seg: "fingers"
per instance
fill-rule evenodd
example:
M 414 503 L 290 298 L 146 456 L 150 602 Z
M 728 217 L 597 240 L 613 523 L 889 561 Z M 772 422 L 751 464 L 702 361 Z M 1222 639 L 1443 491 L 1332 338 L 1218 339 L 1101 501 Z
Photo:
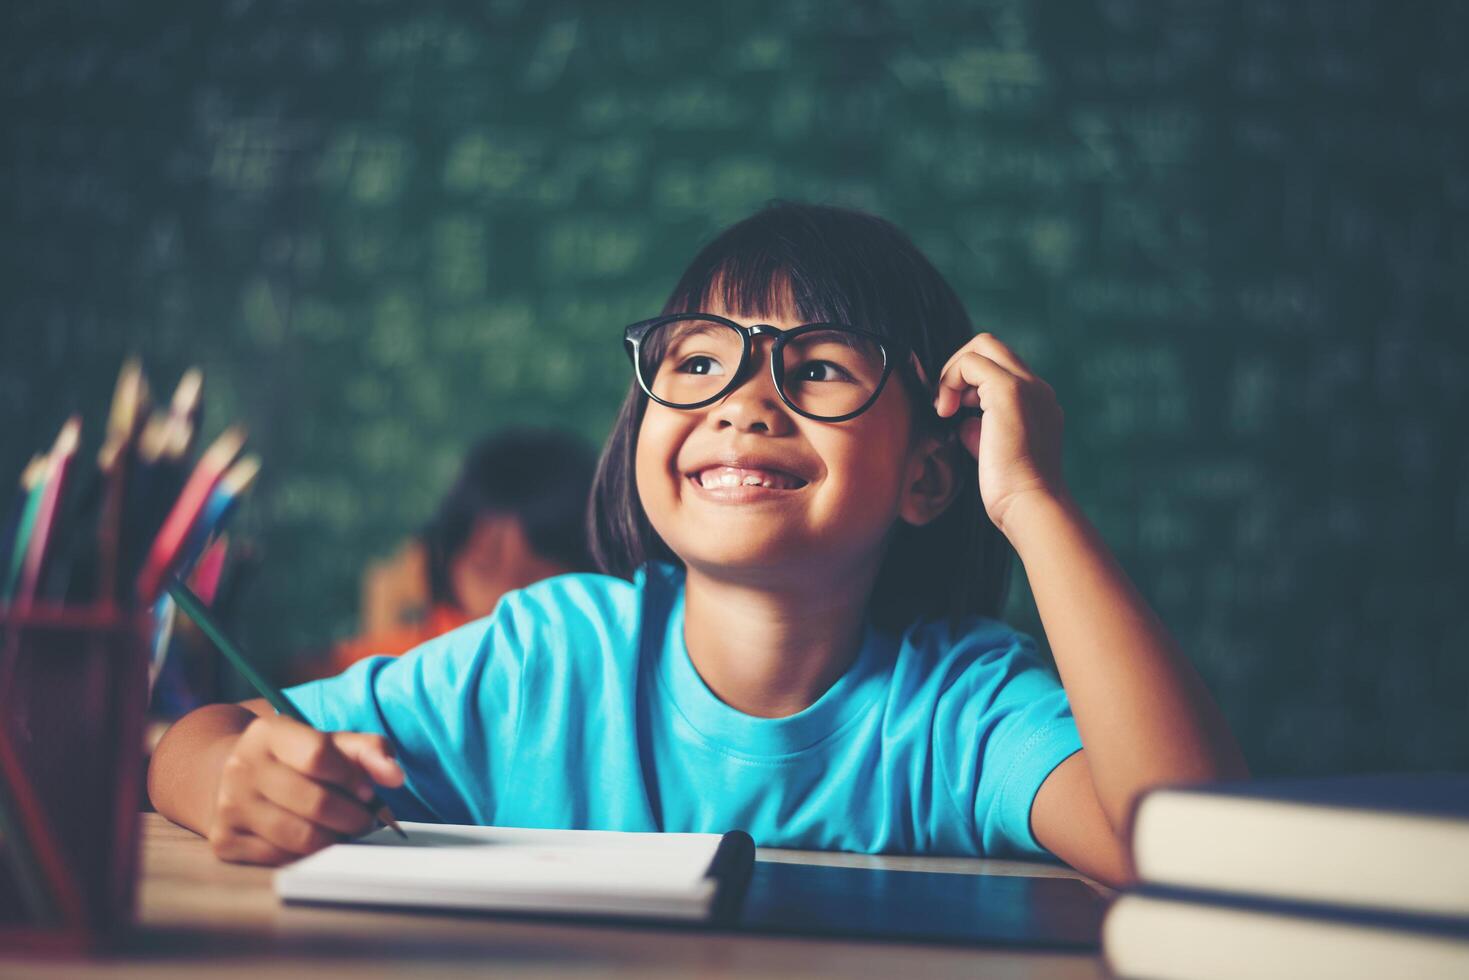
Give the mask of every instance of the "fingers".
M 957 359 L 967 353 L 974 352 L 988 357 L 1018 377 L 1028 380 L 1036 380 L 1035 376 L 1027 364 L 1012 350 L 991 333 L 983 332 L 972 338 L 949 358 L 939 375 L 947 373 Z
M 360 733 L 335 733 L 331 737 L 337 749 L 344 757 L 363 769 L 376 784 L 391 787 L 402 786 L 405 776 L 395 757 L 390 741 L 379 735 Z
M 994 361 L 1016 376 L 1028 381 L 1038 380 L 1027 364 L 1011 349 L 991 333 L 985 332 L 977 335 L 972 342 L 973 349 Z
M 248 806 L 253 811 L 248 818 L 249 831 L 293 858 L 306 855 L 343 840 L 343 835 L 313 823 L 306 819 L 283 809 L 261 796 L 257 796 Z
M 209 837 L 216 854 L 227 860 L 276 864 L 313 852 L 342 839 L 341 833 L 318 825 L 284 809 L 261 794 L 253 783 L 243 781 L 227 771 L 222 777 Z M 251 840 L 257 837 L 262 844 Z
M 253 834 L 237 832 L 218 836 L 210 835 L 210 843 L 214 854 L 221 860 L 237 863 L 277 866 L 294 860 L 298 855 L 283 850 Z
M 940 387 L 935 402 L 936 409 L 941 418 L 950 415 L 960 406 L 981 407 L 981 399 L 972 395 L 965 397 L 962 384 L 957 383 L 955 372 L 957 363 L 977 355 L 985 359 L 1010 375 L 1023 381 L 1043 383 L 1017 354 L 992 334 L 987 332 L 978 334 L 951 356 L 940 372 Z M 945 386 L 956 388 L 960 394 L 959 402 L 944 395 Z
M 262 797 L 280 808 L 327 830 L 343 835 L 358 836 L 371 830 L 377 821 L 364 804 L 373 794 L 373 787 L 364 780 L 359 787 L 355 798 L 350 798 L 339 791 L 314 781 L 283 765 L 277 764 L 265 767 L 256 778 L 257 790 Z
M 284 718 L 270 719 L 267 747 L 270 756 L 297 772 L 318 782 L 330 784 L 349 794 L 355 794 L 364 779 L 362 768 L 340 750 L 335 736 L 319 732 L 308 726 Z
M 404 773 L 392 756 L 392 747 L 382 736 L 341 733 L 325 734 L 284 717 L 260 717 L 243 732 L 222 764 L 209 837 L 216 854 L 225 860 L 261 864 L 279 864 L 372 829 L 377 819 L 364 804 L 375 795 L 374 781 L 387 785 L 402 785 Z
M 1018 377 L 990 358 L 971 350 L 964 350 L 951 359 L 940 378 L 938 394 L 935 401 L 935 410 L 940 417 L 949 417 L 961 407 L 984 407 L 987 390 L 1018 388 L 1020 381 Z

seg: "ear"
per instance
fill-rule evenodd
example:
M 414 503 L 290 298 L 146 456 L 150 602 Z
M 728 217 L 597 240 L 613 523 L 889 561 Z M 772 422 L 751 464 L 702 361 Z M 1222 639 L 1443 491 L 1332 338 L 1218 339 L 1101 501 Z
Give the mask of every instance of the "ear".
M 925 436 L 919 440 L 909 457 L 899 504 L 899 516 L 906 522 L 915 526 L 923 526 L 940 516 L 957 497 L 961 486 L 959 466 L 964 464 L 952 439 Z

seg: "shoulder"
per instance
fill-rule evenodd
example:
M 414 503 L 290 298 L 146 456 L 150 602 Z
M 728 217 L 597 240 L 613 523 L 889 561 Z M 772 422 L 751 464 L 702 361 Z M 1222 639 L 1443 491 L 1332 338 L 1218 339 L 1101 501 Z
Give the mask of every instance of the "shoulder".
M 474 620 L 424 643 L 392 663 L 393 672 L 446 671 L 462 679 L 490 664 L 523 663 L 530 659 L 561 659 L 589 648 L 609 653 L 635 647 L 646 592 L 662 591 L 661 578 L 639 571 L 633 581 L 601 574 L 581 573 L 556 576 L 504 594 L 490 615 Z
M 588 573 L 578 573 L 556 576 L 505 594 L 490 618 L 492 631 L 509 640 L 538 646 L 549 640 L 551 648 L 564 647 L 564 640 L 593 636 L 603 644 L 632 636 L 636 629 L 643 585 L 641 578 L 632 582 L 612 576 Z
M 900 636 L 900 656 L 915 665 L 930 669 L 942 666 L 964 669 L 984 669 L 1021 659 L 1038 659 L 1034 639 L 1001 621 L 984 617 L 971 616 L 956 618 L 922 619 L 908 626 Z
M 957 698 L 972 705 L 989 703 L 1013 695 L 1028 697 L 1058 685 L 1053 670 L 1039 653 L 1033 638 L 996 619 L 973 616 L 969 617 L 919 620 L 905 629 L 901 636 L 895 668 L 896 678 L 908 687 L 928 687 L 940 700 Z
M 611 647 L 635 646 L 641 629 L 664 620 L 680 596 L 683 585 L 683 569 L 659 563 L 651 563 L 638 569 L 631 580 L 602 574 L 580 573 L 556 576 L 506 594 L 491 617 L 500 633 L 525 639 L 534 637 L 557 640 L 582 637 L 605 649 Z
M 595 660 L 584 655 L 589 651 L 617 654 L 627 648 L 636 627 L 637 585 L 621 579 L 591 573 L 557 576 L 505 594 L 490 615 L 469 622 L 418 645 L 400 657 L 375 656 L 362 660 L 328 682 L 335 698 L 351 695 L 357 700 L 400 701 L 420 706 L 427 702 L 442 706 L 472 695 L 475 691 L 507 692 L 517 689 L 524 673 L 539 664 L 542 668 Z
M 636 610 L 642 579 L 633 582 L 613 576 L 593 573 L 571 573 L 552 577 L 506 594 L 501 601 L 511 615 L 524 616 L 617 618 Z

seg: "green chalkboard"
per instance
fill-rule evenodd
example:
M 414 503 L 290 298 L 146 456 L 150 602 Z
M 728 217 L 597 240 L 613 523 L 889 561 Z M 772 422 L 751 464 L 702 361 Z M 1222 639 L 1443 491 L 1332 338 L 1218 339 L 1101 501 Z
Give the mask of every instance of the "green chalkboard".
M 775 196 L 868 207 L 903 226 L 952 280 L 978 322 L 1013 344 L 1057 389 L 1067 413 L 1067 473 L 1078 498 L 1218 693 L 1260 772 L 1469 766 L 1469 438 L 1469 365 L 1464 337 L 1469 294 L 1469 5 L 1378 0 L 1193 2 L 745 3 L 718 14 L 677 4 L 371 2 L 65 3 L 12 0 L 0 15 L 0 472 L 8 482 L 72 408 L 98 423 L 112 376 L 126 352 L 141 352 L 160 386 L 194 362 L 206 370 L 208 430 L 243 419 L 267 467 L 244 519 L 265 560 L 249 598 L 245 642 L 277 660 L 351 630 L 360 569 L 424 519 L 472 437 L 507 422 L 556 421 L 600 442 L 627 379 L 617 329 L 652 312 L 700 241 Z M 1040 633 L 1024 587 L 1013 597 L 1012 620 Z

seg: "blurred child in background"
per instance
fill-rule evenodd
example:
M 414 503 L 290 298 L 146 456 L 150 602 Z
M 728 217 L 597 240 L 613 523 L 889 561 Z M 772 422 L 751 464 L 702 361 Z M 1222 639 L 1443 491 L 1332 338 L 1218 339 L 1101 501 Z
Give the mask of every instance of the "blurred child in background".
M 364 579 L 361 635 L 337 644 L 327 657 L 311 661 L 297 674 L 302 680 L 334 675 L 357 661 L 376 654 L 401 654 L 432 638 L 491 613 L 503 594 L 555 575 L 593 570 L 586 534 L 586 507 L 596 460 L 590 448 L 575 437 L 552 429 L 507 429 L 481 439 L 468 454 L 455 481 L 425 528 L 392 560 L 371 567 Z

